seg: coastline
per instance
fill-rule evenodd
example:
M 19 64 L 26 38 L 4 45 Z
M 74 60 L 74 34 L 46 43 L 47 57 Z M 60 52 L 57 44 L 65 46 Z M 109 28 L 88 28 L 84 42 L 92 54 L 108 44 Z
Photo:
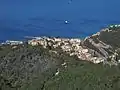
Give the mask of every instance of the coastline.
M 109 35 L 109 33 L 116 31 L 114 30 L 118 30 L 117 32 L 119 33 L 119 29 L 120 29 L 118 25 L 115 25 L 115 28 L 114 26 L 110 26 L 110 28 L 105 28 L 94 34 L 93 35 L 82 38 L 71 38 L 57 37 L 49 36 L 51 37 L 44 36 L 40 37 L 28 36 L 24 37 L 25 39 L 21 41 L 8 40 L 0 44 L 3 45 L 9 45 L 14 46 L 19 45 L 23 45 L 25 44 L 30 45 L 34 47 L 35 46 L 39 46 L 39 45 L 45 48 L 52 50 L 54 52 L 58 52 L 56 51 L 58 48 L 60 49 L 64 52 L 70 55 L 71 56 L 76 56 L 81 60 L 86 60 L 92 62 L 96 64 L 101 63 L 107 64 L 114 65 L 118 65 L 119 61 L 119 59 L 115 60 L 116 57 L 119 56 L 116 51 L 115 49 L 114 51 L 112 45 L 108 45 L 110 44 L 105 41 L 108 41 L 111 36 L 108 36 L 109 37 L 108 40 L 105 38 L 107 34 Z M 108 62 L 108 59 L 111 59 L 113 63 L 111 64 L 111 62 Z M 105 32 L 105 36 L 104 34 Z

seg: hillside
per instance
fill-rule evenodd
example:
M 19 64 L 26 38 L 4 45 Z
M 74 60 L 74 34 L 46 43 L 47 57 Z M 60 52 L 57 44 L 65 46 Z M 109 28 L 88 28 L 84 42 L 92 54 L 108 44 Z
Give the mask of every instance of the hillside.
M 26 90 L 25 87 L 30 84 L 30 86 L 32 81 L 38 81 L 36 82 L 41 81 L 37 84 L 39 84 L 39 88 L 41 88 L 44 81 L 48 79 L 50 77 L 55 75 L 53 74 L 57 71 L 56 70 L 60 65 L 63 61 L 62 57 L 59 55 L 53 53 L 48 50 L 38 46 L 39 47 L 34 47 L 30 46 L 26 45 L 28 46 L 17 46 L 15 49 L 14 46 L 2 46 L 0 52 L 0 86 L 1 90 L 16 90 L 18 88 L 24 88 L 24 90 Z
M 47 45 L 49 44 L 43 45 L 44 46 L 38 44 L 36 45 L 35 46 L 35 42 L 33 46 L 29 44 L 17 45 L 4 45 L 0 46 L 0 90 L 120 90 L 120 70 L 119 59 L 120 55 L 119 48 L 119 39 L 120 41 L 119 32 L 120 32 L 119 28 L 115 29 L 114 28 L 110 29 L 105 29 L 101 31 L 96 34 L 89 37 L 87 37 L 83 40 L 79 42 L 82 48 L 79 50 L 88 49 L 87 53 L 91 54 L 91 56 L 95 57 L 98 59 L 102 58 L 104 61 L 95 65 L 92 61 L 88 62 L 88 60 L 83 60 L 76 55 L 70 55 L 71 52 L 65 51 L 59 46 L 57 48 L 53 48 L 57 44 L 53 42 L 52 41 L 53 47 Z M 65 41 L 71 45 L 72 44 L 67 41 Z M 77 44 L 79 43 L 78 41 Z M 63 42 L 62 45 L 64 44 Z M 114 58 L 112 57 L 115 56 Z
M 99 32 L 98 32 L 95 34 L 91 36 L 85 38 L 83 42 L 82 41 L 83 46 L 84 46 L 89 49 L 89 52 L 93 55 L 91 56 L 95 56 L 99 58 L 97 59 L 102 59 L 100 58 L 104 59 L 103 63 L 111 65 L 117 65 L 120 59 L 120 45 L 119 40 L 120 42 L 120 35 L 119 37 L 120 33 L 120 29 L 119 27 L 117 28 L 113 27 L 115 28 L 109 28 L 103 29 Z

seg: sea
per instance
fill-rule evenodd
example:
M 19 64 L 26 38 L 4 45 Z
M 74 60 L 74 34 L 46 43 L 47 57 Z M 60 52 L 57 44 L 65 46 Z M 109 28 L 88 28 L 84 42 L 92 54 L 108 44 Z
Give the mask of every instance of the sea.
M 87 36 L 89 36 L 99 31 L 104 28 L 108 27 L 111 24 L 120 24 L 120 0 L 0 0 L 0 41 L 11 40 L 22 40 L 27 36 L 51 36 L 56 37 L 77 38 L 83 38 Z

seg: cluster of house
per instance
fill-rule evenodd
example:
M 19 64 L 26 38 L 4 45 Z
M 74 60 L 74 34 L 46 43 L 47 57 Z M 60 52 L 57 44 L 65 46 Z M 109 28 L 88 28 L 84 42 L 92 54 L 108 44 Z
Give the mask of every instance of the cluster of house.
M 0 44 L 5 45 L 21 45 L 25 43 L 23 41 L 19 41 L 7 40 L 7 41 Z
M 87 48 L 83 48 L 81 45 L 81 40 L 79 39 L 75 39 L 61 38 L 54 38 L 56 37 L 52 38 L 44 37 L 45 38 L 41 38 L 37 39 L 39 38 L 33 39 L 28 41 L 28 45 L 29 44 L 33 46 L 40 45 L 44 47 L 45 48 L 47 48 L 49 46 L 53 48 L 58 48 L 58 47 L 62 49 L 63 51 L 67 53 L 71 56 L 76 55 L 79 59 L 84 60 L 92 61 L 94 63 L 98 63 L 103 62 L 103 59 L 99 59 L 96 57 L 94 57 L 90 54 L 88 49 Z
M 113 27 L 117 28 L 120 27 L 120 24 L 116 24 L 114 25 L 110 25 L 109 28 L 115 28 Z
M 62 38 L 58 38 L 52 37 L 54 38 L 44 37 L 36 37 L 36 38 L 29 40 L 26 42 L 30 45 L 35 46 L 40 45 L 44 47 L 42 48 L 45 48 L 50 47 L 55 49 L 56 48 L 60 48 L 65 52 L 69 54 L 71 56 L 72 56 L 76 55 L 79 59 L 83 60 L 87 60 L 92 62 L 95 63 L 99 63 L 104 61 L 101 59 L 96 58 L 98 57 L 94 57 L 90 54 L 88 49 L 87 48 L 83 48 L 81 44 L 81 39 L 76 39 Z M 12 46 L 17 45 L 21 45 L 25 43 L 22 41 L 12 41 L 8 40 L 4 43 L 1 44 L 14 45 Z

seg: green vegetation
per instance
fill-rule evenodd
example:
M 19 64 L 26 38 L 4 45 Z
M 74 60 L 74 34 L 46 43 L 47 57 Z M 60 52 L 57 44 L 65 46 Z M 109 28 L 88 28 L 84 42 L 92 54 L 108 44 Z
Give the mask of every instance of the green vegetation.
M 102 64 L 96 65 L 86 62 L 79 61 L 77 62 L 72 65 L 68 66 L 69 67 L 65 70 L 61 70 L 61 71 L 59 75 L 51 79 L 47 82 L 46 81 L 45 88 L 44 90 L 120 90 L 120 85 L 119 87 L 120 81 L 120 71 L 119 67 L 114 67 L 114 66 L 110 68 L 109 66 L 103 66 Z
M 75 55 L 71 57 L 65 53 L 59 48 L 53 49 L 52 47 L 48 47 L 48 49 L 45 49 L 40 46 L 35 46 L 33 47 L 29 45 L 21 45 L 14 48 L 13 47 L 15 46 L 1 46 L 0 49 L 0 90 L 120 90 L 120 65 L 116 66 L 112 66 L 100 64 L 94 64 L 90 62 L 84 61 L 79 60 Z M 101 34 L 98 38 L 103 41 L 113 46 L 114 48 L 119 47 L 120 44 L 118 43 L 120 39 L 119 35 L 120 35 L 119 30 L 116 34 L 116 32 L 106 33 L 107 32 L 101 33 Z M 57 75 L 54 74 L 58 71 L 56 70 L 59 69 L 60 73 Z M 52 52 L 52 50 L 57 50 L 57 53 Z M 61 63 L 66 63 L 66 65 L 62 66 Z M 118 48 L 117 48 L 119 53 L 120 52 Z
M 0 90 L 42 90 L 43 87 L 45 82 L 55 74 L 57 68 L 59 67 L 62 62 L 63 64 L 62 53 L 61 56 L 57 54 L 51 52 L 50 53 L 48 49 L 43 49 L 42 47 L 38 46 L 34 47 L 30 46 L 26 45 L 28 46 L 17 46 L 17 48 L 11 49 L 14 47 L 8 46 L 3 46 L 1 47 L 0 56 Z
M 98 38 L 102 41 L 110 45 L 115 48 L 119 48 L 120 46 L 120 42 L 119 44 L 120 40 L 120 28 L 112 28 L 112 31 L 108 33 L 109 32 L 101 32 L 100 36 Z

